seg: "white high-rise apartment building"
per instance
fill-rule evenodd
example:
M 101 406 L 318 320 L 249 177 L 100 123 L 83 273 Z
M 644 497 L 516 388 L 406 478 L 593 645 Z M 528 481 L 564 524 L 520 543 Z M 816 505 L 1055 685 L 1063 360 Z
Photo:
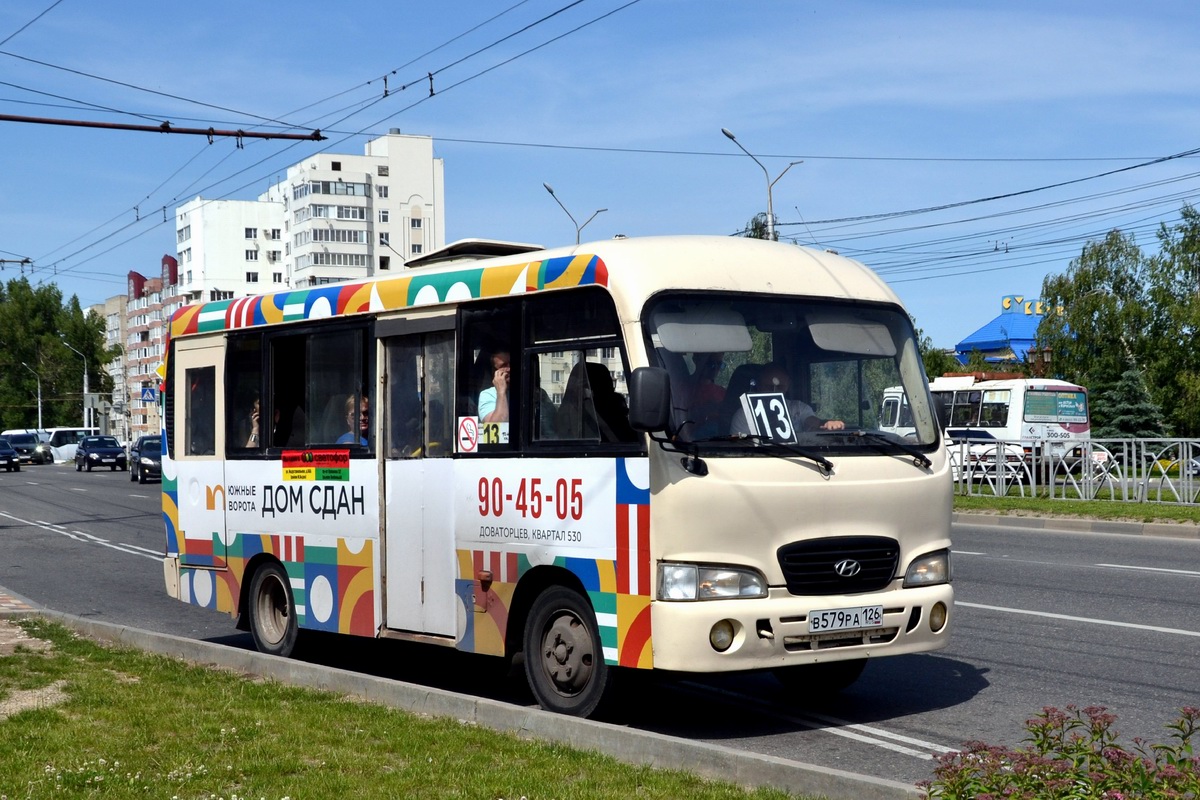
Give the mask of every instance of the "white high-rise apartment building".
M 129 438 L 160 430 L 157 400 L 166 328 L 173 313 L 185 304 L 361 279 L 402 269 L 404 262 L 445 246 L 443 160 L 434 157 L 432 137 L 407 135 L 394 130 L 365 144 L 365 155 L 316 154 L 289 168 L 285 178 L 255 200 L 209 200 L 198 197 L 176 208 L 176 256 L 165 255 L 155 277 L 129 272 L 125 329 L 112 335 L 125 342 L 124 353 L 112 369 L 122 372 Z
M 285 179 L 273 185 L 255 201 L 211 201 L 198 197 L 177 208 L 177 250 L 180 286 L 177 293 L 190 301 L 218 299 L 367 278 L 401 269 L 406 261 L 445 246 L 443 160 L 433 156 L 433 137 L 405 135 L 395 130 L 366 143 L 364 156 L 318 153 L 288 168 Z
M 280 204 L 260 201 L 208 200 L 198 197 L 177 208 L 177 236 L 178 283 L 174 292 L 189 302 L 218 300 L 287 288 L 284 249 L 283 211 Z
M 285 236 L 284 257 L 288 267 L 289 286 L 297 288 L 364 278 L 401 268 L 405 262 L 442 247 L 445 239 L 443 160 L 434 158 L 432 137 L 404 135 L 397 130 L 367 143 L 363 157 L 322 153 L 308 158 L 288 169 L 287 177 L 260 197 L 260 202 L 282 205 Z

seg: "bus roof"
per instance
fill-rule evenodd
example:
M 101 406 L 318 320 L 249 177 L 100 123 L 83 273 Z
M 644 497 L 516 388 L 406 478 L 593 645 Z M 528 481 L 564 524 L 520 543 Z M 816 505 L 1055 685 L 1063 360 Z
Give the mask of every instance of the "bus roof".
M 944 391 L 964 389 L 1010 389 L 1018 386 L 1034 390 L 1087 391 L 1084 387 L 1064 380 L 1049 378 L 1030 378 L 1014 377 L 977 379 L 974 375 L 952 375 L 935 378 L 929 381 L 930 391 Z
M 649 296 L 666 289 L 727 291 L 851 299 L 900 304 L 898 297 L 876 274 L 858 262 L 827 251 L 740 237 L 694 236 L 667 236 L 605 240 L 566 247 L 400 271 L 398 275 L 197 304 L 178 309 L 172 320 L 170 335 L 176 336 L 343 315 L 385 311 L 587 285 L 604 285 L 630 308 L 638 310 Z

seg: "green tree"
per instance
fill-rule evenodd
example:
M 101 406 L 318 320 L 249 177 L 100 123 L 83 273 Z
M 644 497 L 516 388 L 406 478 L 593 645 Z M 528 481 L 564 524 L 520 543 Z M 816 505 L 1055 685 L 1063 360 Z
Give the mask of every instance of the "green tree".
M 1092 423 L 1092 435 L 1097 438 L 1158 438 L 1164 436 L 1165 426 L 1161 410 L 1151 397 L 1142 373 L 1134 369 L 1127 369 L 1114 384 L 1090 393 L 1089 400 Z
M 744 238 L 754 238 L 766 240 L 771 239 L 767 223 L 767 214 L 760 212 L 753 217 L 747 224 L 743 234 Z M 774 239 L 778 240 L 777 232 Z
M 42 391 L 42 422 L 45 427 L 79 424 L 84 416 L 82 394 L 84 359 L 67 348 L 64 339 L 86 356 L 90 392 L 111 392 L 111 380 L 101 367 L 113 357 L 104 344 L 104 321 L 93 315 L 87 318 L 74 295 L 65 305 L 60 290 L 53 284 L 34 287 L 22 276 L 0 286 L 0 423 L 1 429 L 35 427 L 38 420 L 37 396 L 39 377 Z
M 919 351 L 921 355 L 927 378 L 932 379 L 939 377 L 948 372 L 960 371 L 963 367 L 953 355 L 934 345 L 931 338 L 924 333 L 922 329 L 914 328 Z
M 1200 212 L 1185 204 L 1175 225 L 1162 224 L 1158 232 L 1159 253 L 1147 258 L 1130 237 L 1115 229 L 1099 242 L 1089 242 L 1063 275 L 1048 275 L 1043 284 L 1042 299 L 1048 306 L 1064 308 L 1062 316 L 1046 315 L 1038 329 L 1038 346 L 1051 348 L 1055 373 L 1097 393 L 1115 388 L 1129 368 L 1140 372 L 1151 400 L 1162 411 L 1166 434 L 1183 437 L 1200 437 L 1200 350 L 1194 343 L 1200 328 Z
M 1177 436 L 1200 437 L 1200 349 L 1194 344 L 1200 331 L 1200 214 L 1191 205 L 1184 205 L 1179 220 L 1174 226 L 1161 225 L 1158 233 L 1159 253 L 1149 260 L 1147 301 L 1152 311 L 1147 335 L 1153 343 L 1142 362 L 1154 399 L 1163 410 L 1168 426 Z
M 996 365 L 988 362 L 983 352 L 976 348 L 970 352 L 966 364 L 961 367 L 959 371 L 970 372 L 988 372 L 1003 371 L 997 369 Z
M 1049 274 L 1043 282 L 1042 300 L 1050 308 L 1062 307 L 1063 314 L 1046 314 L 1037 331 L 1038 348 L 1051 348 L 1053 369 L 1058 376 L 1087 387 L 1115 385 L 1126 370 L 1148 363 L 1153 344 L 1148 339 L 1151 310 L 1148 301 L 1148 262 L 1132 238 L 1114 229 L 1102 241 L 1086 243 L 1080 256 L 1072 260 L 1065 274 Z

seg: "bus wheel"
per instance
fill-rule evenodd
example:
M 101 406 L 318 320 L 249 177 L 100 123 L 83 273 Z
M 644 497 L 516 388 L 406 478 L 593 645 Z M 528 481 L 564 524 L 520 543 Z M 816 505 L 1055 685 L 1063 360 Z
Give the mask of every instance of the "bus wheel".
M 290 656 L 295 646 L 298 634 L 294 603 L 287 574 L 279 563 L 267 563 L 255 571 L 250 587 L 249 602 L 250 628 L 256 648 L 261 652 L 284 657 Z
M 852 685 L 861 675 L 867 663 L 867 659 L 850 660 L 801 665 L 774 669 L 773 673 L 777 680 L 789 689 L 803 692 L 822 691 L 840 691 Z
M 525 630 L 524 644 L 525 670 L 530 687 L 539 704 L 548 711 L 583 717 L 589 716 L 600 703 L 608 683 L 609 671 L 605 663 L 594 612 L 586 600 L 577 593 L 562 587 L 553 587 L 541 594 L 533 603 Z

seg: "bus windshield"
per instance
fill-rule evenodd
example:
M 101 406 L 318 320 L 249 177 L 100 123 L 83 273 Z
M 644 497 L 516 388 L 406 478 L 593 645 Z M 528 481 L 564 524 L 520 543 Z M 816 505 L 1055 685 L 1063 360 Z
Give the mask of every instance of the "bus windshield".
M 679 438 L 718 453 L 743 452 L 767 440 L 795 444 L 829 453 L 877 454 L 881 436 L 910 446 L 931 448 L 937 445 L 938 432 L 911 323 L 903 311 L 888 306 L 711 293 L 663 294 L 653 299 L 644 316 L 651 358 L 671 375 L 672 425 Z M 902 387 L 907 398 L 906 416 L 911 427 L 903 434 L 879 428 L 887 388 Z

